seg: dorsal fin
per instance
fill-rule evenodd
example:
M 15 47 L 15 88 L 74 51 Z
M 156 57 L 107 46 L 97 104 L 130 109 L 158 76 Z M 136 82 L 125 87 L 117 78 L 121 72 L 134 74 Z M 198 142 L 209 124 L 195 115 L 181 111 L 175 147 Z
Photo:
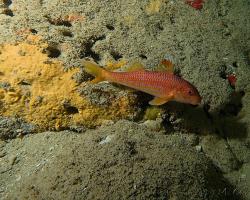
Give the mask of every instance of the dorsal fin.
M 137 62 L 134 63 L 125 69 L 125 71 L 129 72 L 138 71 L 145 71 L 144 67 L 141 63 Z
M 163 59 L 159 64 L 156 69 L 158 71 L 166 72 L 170 73 L 174 73 L 174 65 L 172 61 L 173 60 L 167 59 Z

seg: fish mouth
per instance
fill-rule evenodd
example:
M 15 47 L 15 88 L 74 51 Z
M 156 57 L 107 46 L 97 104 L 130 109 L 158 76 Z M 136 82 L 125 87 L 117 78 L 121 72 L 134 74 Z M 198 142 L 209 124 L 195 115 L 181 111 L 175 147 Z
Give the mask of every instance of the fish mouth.
M 189 104 L 193 107 L 197 107 L 201 104 Z
M 195 98 L 193 102 L 189 103 L 192 105 L 196 107 L 201 104 L 201 102 L 202 98 L 199 96 L 196 97 L 198 98 Z
M 202 100 L 202 98 L 203 97 L 199 96 L 198 103 L 198 105 L 200 105 Z

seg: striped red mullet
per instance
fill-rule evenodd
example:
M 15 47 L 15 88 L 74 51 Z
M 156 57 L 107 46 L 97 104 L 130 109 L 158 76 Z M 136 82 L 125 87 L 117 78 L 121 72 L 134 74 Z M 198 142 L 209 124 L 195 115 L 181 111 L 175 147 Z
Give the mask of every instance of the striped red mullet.
M 142 68 L 134 71 L 128 72 L 111 72 L 104 69 L 95 63 L 87 61 L 83 61 L 86 72 L 96 77 L 92 82 L 96 83 L 105 80 L 127 86 L 144 92 L 156 97 L 148 103 L 151 105 L 161 105 L 169 101 L 175 101 L 194 105 L 198 105 L 201 101 L 201 97 L 198 91 L 192 84 L 180 77 L 168 72 L 157 72 L 147 71 Z

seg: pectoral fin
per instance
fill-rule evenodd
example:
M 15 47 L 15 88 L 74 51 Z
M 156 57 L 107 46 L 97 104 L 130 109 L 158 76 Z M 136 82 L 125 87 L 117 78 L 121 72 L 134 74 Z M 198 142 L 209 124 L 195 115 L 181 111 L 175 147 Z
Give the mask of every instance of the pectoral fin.
M 149 104 L 152 105 L 162 105 L 166 103 L 172 99 L 170 98 L 165 98 L 155 97 L 153 100 L 149 101 Z
M 90 83 L 95 84 L 103 81 L 106 80 L 101 77 L 98 77 L 94 78 L 94 79 L 90 81 Z

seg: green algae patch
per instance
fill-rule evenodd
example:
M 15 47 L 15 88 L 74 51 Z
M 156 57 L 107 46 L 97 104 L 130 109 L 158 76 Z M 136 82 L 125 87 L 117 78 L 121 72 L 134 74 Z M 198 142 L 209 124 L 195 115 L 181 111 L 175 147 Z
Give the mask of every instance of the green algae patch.
M 155 120 L 160 117 L 161 117 L 164 112 L 163 108 L 155 106 L 149 106 L 146 110 L 144 115 L 144 119 L 147 120 Z

